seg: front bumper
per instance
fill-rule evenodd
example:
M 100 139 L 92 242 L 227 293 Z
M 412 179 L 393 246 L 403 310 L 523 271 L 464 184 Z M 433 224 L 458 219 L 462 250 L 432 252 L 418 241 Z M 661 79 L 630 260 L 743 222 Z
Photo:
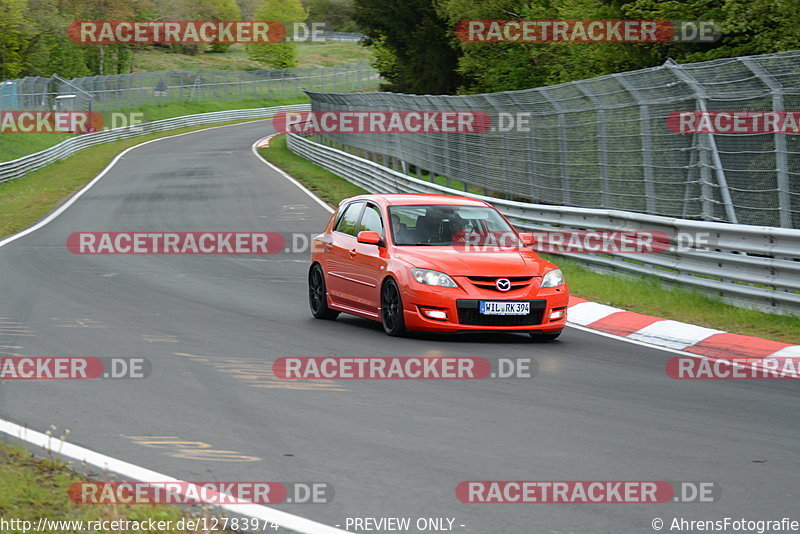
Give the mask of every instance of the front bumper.
M 566 286 L 542 289 L 533 284 L 527 288 L 503 292 L 498 292 L 477 288 L 464 279 L 454 279 L 460 288 L 448 288 L 428 286 L 414 282 L 402 290 L 405 324 L 408 329 L 414 331 L 449 332 L 474 331 L 497 331 L 553 333 L 561 331 L 565 327 L 569 294 Z M 513 316 L 481 315 L 478 310 L 480 301 L 501 301 L 530 302 L 530 314 L 526 316 Z M 446 312 L 446 319 L 434 319 L 425 314 L 425 310 L 440 310 Z M 550 319 L 553 311 L 563 310 L 562 316 L 557 319 Z

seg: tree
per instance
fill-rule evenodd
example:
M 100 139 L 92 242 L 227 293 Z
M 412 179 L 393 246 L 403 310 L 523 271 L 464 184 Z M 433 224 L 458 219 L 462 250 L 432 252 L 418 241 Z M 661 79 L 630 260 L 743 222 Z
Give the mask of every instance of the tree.
M 28 40 L 24 30 L 28 22 L 25 12 L 25 0 L 0 0 L 0 78 L 5 79 L 18 77 L 25 67 L 24 51 L 26 51 Z
M 454 92 L 461 82 L 461 78 L 457 71 L 459 52 L 452 39 L 452 29 L 434 8 L 435 0 L 354 0 L 354 19 L 367 37 L 367 45 L 374 49 L 381 60 L 373 64 L 389 82 L 381 87 L 386 90 L 420 94 L 445 94 Z M 390 64 L 391 70 L 379 70 Z M 387 61 L 389 55 L 393 60 Z
M 260 43 L 248 44 L 246 48 L 249 57 L 276 69 L 293 68 L 297 66 L 296 48 L 294 42 L 288 40 L 278 43 Z M 287 31 L 287 39 L 294 23 L 304 21 L 308 18 L 308 13 L 299 0 L 265 0 L 255 13 L 255 20 L 268 21 L 279 21 L 284 24 Z
M 64 0 L 60 4 L 73 20 L 135 20 L 139 9 L 149 6 L 149 0 Z M 86 61 L 92 71 L 99 75 L 125 72 L 129 67 L 132 60 L 132 55 L 127 45 L 120 44 L 102 45 L 98 44 L 85 48 Z M 109 54 L 109 60 L 107 65 L 106 56 L 107 50 Z
M 324 23 L 324 30 L 331 31 L 354 32 L 359 31 L 353 19 L 353 5 L 352 0 L 303 0 L 304 5 L 308 11 L 308 19 L 316 23 Z
M 202 7 L 202 13 L 199 13 L 203 20 L 226 21 L 241 20 L 241 11 L 235 0 L 206 0 L 206 2 L 198 4 Z M 231 45 L 230 43 L 214 43 L 210 45 L 210 50 L 214 52 L 223 53 L 227 51 Z
M 90 76 L 91 72 L 87 64 L 86 47 L 73 42 L 66 36 L 66 29 L 71 21 L 70 15 L 60 10 L 58 4 L 58 0 L 28 0 L 27 12 L 29 13 L 28 38 L 26 53 L 27 62 L 25 74 L 29 76 L 39 76 L 48 77 L 55 73 L 67 78 Z

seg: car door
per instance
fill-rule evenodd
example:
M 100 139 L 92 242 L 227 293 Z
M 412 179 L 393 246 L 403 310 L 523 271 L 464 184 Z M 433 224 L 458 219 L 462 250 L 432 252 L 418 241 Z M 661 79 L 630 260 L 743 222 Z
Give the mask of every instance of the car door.
M 327 260 L 327 289 L 332 301 L 340 305 L 352 307 L 355 303 L 355 297 L 353 293 L 357 286 L 352 280 L 353 260 L 358 225 L 365 203 L 364 201 L 355 201 L 342 208 L 344 210 L 331 233 L 331 242 L 326 254 Z
M 388 252 L 386 246 L 386 227 L 380 207 L 376 204 L 369 202 L 363 210 L 358 227 L 358 232 L 365 231 L 374 231 L 381 235 L 383 241 L 379 245 L 362 243 L 356 243 L 352 263 L 352 278 L 354 282 L 353 289 L 356 301 L 364 311 L 377 315 L 380 307 L 380 284 L 384 276 L 388 260 Z

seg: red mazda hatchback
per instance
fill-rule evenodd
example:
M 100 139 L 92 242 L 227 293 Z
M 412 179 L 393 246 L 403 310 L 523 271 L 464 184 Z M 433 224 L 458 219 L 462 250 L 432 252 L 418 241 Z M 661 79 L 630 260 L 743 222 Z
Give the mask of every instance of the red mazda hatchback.
M 568 302 L 568 289 L 560 269 L 537 255 L 530 247 L 534 242 L 533 235 L 517 232 L 495 208 L 483 201 L 455 196 L 412 194 L 360 195 L 342 201 L 321 235 L 315 237 L 308 280 L 311 311 L 318 319 L 334 319 L 342 312 L 382 322 L 387 335 L 401 335 L 408 331 L 454 332 L 469 331 L 527 332 L 536 339 L 556 339 L 565 326 Z

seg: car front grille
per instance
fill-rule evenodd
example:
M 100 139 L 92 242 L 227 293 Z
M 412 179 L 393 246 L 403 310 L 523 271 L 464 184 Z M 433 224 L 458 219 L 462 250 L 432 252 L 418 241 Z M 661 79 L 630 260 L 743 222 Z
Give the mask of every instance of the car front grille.
M 542 323 L 543 318 L 546 307 L 546 300 L 530 300 L 530 313 L 526 315 L 511 315 L 507 316 L 497 315 L 482 315 L 479 311 L 479 300 L 471 300 L 463 299 L 456 302 L 458 314 L 459 323 L 465 325 L 494 327 L 501 326 L 534 326 Z
M 507 277 L 497 276 L 468 276 L 467 279 L 475 286 L 481 289 L 483 289 L 501 292 L 496 285 L 497 280 L 505 278 L 511 282 L 509 291 L 511 291 L 524 288 L 531 284 L 534 277 L 530 276 L 511 276 Z

